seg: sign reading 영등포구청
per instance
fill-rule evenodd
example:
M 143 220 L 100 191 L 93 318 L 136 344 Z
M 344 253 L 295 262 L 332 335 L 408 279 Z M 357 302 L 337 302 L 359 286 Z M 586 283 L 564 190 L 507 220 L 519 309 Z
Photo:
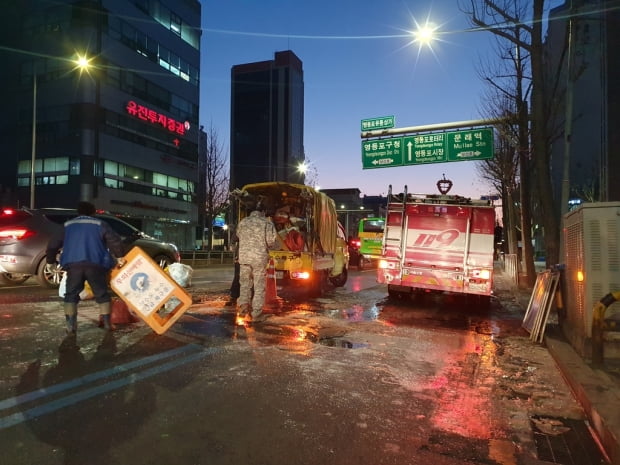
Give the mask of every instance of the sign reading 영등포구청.
M 362 155 L 363 169 L 369 169 L 387 167 L 473 160 L 489 159 L 493 157 L 493 128 L 482 128 L 480 129 L 420 134 L 378 139 L 370 139 L 362 142 Z

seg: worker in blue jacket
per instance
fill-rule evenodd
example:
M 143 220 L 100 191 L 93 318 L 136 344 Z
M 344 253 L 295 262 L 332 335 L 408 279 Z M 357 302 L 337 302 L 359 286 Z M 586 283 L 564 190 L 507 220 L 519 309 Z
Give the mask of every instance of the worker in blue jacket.
M 108 288 L 108 272 L 115 266 L 121 266 L 125 261 L 119 260 L 126 252 L 121 238 L 104 220 L 94 217 L 96 210 L 94 204 L 87 202 L 79 202 L 77 209 L 78 216 L 64 223 L 64 237 L 52 239 L 49 243 L 46 252 L 46 267 L 57 267 L 56 258 L 60 250 L 60 265 L 67 272 L 66 292 L 64 298 L 64 309 L 67 334 L 75 333 L 77 329 L 77 307 L 80 300 L 79 294 L 83 289 L 87 280 L 99 307 L 100 318 L 106 331 L 114 329 L 110 320 L 111 308 L 111 298 Z

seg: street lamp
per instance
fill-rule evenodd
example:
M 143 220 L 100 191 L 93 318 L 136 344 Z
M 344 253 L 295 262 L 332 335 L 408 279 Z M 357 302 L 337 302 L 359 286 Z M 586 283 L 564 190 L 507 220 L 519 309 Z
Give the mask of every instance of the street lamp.
M 33 100 L 32 123 L 31 154 L 30 186 L 30 208 L 34 210 L 35 204 L 35 173 L 36 151 L 37 112 L 37 84 L 38 76 L 35 68 L 33 71 Z M 80 72 L 87 70 L 90 66 L 90 59 L 85 56 L 80 56 L 73 62 L 76 64 L 76 68 L 80 70 Z
M 33 100 L 32 123 L 32 131 L 31 154 L 31 161 L 30 184 L 30 208 L 34 210 L 35 202 L 35 170 L 36 148 L 36 127 L 37 115 L 36 117 L 37 109 L 37 76 L 36 71 L 33 74 Z

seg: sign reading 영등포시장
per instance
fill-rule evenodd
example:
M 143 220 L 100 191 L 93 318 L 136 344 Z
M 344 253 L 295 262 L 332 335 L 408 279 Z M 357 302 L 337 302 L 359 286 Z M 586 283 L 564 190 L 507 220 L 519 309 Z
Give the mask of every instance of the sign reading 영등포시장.
M 482 128 L 480 129 L 420 134 L 379 139 L 366 140 L 362 142 L 362 155 L 363 169 L 368 169 L 398 166 L 489 159 L 493 157 L 493 128 Z
M 361 131 L 370 131 L 384 129 L 389 129 L 394 127 L 395 121 L 394 116 L 385 116 L 381 117 L 366 119 L 361 120 Z

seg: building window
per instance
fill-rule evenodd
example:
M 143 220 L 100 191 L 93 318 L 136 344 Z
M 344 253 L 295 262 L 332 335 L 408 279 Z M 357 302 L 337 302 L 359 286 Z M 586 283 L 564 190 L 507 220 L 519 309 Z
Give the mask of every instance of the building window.
M 123 174 L 119 173 L 122 177 L 129 178 L 135 180 L 143 181 L 145 177 L 144 174 L 144 170 L 139 168 L 127 165 L 121 165 L 120 170 Z
M 69 157 L 57 157 L 55 158 L 47 158 L 43 160 L 43 172 L 67 172 L 69 168 Z
M 171 12 L 170 15 L 170 30 L 179 36 L 181 36 L 181 24 L 182 26 L 181 18 L 175 14 Z
M 106 176 L 104 180 L 104 185 L 109 188 L 120 189 L 128 191 L 189 202 L 193 201 L 191 193 L 194 193 L 195 185 L 193 182 L 160 173 L 150 171 L 110 161 L 105 161 L 104 168 Z M 121 179 L 113 179 L 117 176 L 137 181 L 141 181 L 140 183 L 130 182 L 125 182 Z
M 158 64 L 162 67 L 194 85 L 198 86 L 198 70 L 190 65 L 188 62 L 179 57 L 171 57 L 169 51 L 158 43 L 155 39 L 137 30 L 130 24 L 115 18 L 109 21 L 110 36 L 118 40 L 141 55 Z M 185 27 L 181 27 L 182 31 L 188 30 L 194 33 L 196 32 L 193 28 Z M 179 16 L 173 15 L 180 21 Z M 165 26 L 172 30 L 172 26 Z M 161 24 L 166 25 L 161 21 L 158 20 Z M 180 33 L 182 38 L 184 33 Z
M 69 164 L 69 175 L 79 175 L 81 171 L 80 166 L 80 160 L 77 158 L 71 158 Z
M 153 173 L 153 184 L 161 186 L 167 186 L 167 176 L 163 174 L 159 173 Z
M 107 160 L 104 163 L 104 174 L 109 175 L 118 176 L 118 164 L 119 163 Z

